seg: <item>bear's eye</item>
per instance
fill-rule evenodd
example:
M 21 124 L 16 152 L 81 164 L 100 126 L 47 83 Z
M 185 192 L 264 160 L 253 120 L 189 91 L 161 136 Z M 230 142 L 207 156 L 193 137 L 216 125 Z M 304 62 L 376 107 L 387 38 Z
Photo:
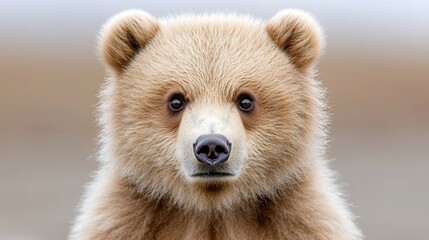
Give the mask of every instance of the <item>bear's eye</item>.
M 240 109 L 241 110 L 245 112 L 250 112 L 254 107 L 254 101 L 252 97 L 246 94 L 242 94 L 238 99 L 238 105 Z
M 168 106 L 169 110 L 171 110 L 173 112 L 178 112 L 182 110 L 185 104 L 184 99 L 183 101 L 183 96 L 179 95 L 174 95 L 169 99 Z

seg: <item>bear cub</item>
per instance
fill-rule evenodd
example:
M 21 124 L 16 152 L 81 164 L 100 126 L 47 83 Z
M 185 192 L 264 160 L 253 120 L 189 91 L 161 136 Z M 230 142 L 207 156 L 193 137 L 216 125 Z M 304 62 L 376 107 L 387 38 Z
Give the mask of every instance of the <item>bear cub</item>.
M 336 185 L 333 174 L 324 158 L 327 119 L 323 89 L 315 74 L 315 67 L 323 46 L 322 30 L 311 16 L 298 10 L 283 10 L 266 22 L 249 17 L 223 14 L 190 15 L 158 19 L 141 10 L 130 10 L 120 13 L 109 20 L 102 31 L 99 48 L 108 76 L 101 92 L 100 113 L 100 168 L 87 190 L 77 218 L 70 234 L 69 239 L 297 239 L 362 239 L 361 234 Z

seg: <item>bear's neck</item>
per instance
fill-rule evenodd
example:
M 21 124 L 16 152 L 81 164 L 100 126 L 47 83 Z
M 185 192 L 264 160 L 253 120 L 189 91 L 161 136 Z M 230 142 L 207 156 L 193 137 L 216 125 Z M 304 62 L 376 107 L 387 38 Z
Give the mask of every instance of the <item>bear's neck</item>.
M 315 235 L 322 229 L 329 229 L 339 221 L 334 210 L 321 192 L 317 192 L 311 180 L 304 182 L 294 189 L 281 190 L 275 199 L 261 197 L 256 201 L 248 204 L 244 204 L 239 208 L 221 212 L 184 211 L 162 199 L 153 200 L 135 191 L 135 187 L 124 181 L 116 178 L 114 190 L 106 194 L 101 202 L 99 207 L 106 210 L 99 219 L 103 221 L 107 219 L 115 219 L 104 232 L 126 231 L 122 234 L 118 232 L 116 236 L 128 236 L 124 239 L 142 238 L 147 239 L 282 239 L 287 235 L 294 239 L 301 234 L 311 236 L 313 230 Z M 331 225 L 326 225 L 327 221 Z

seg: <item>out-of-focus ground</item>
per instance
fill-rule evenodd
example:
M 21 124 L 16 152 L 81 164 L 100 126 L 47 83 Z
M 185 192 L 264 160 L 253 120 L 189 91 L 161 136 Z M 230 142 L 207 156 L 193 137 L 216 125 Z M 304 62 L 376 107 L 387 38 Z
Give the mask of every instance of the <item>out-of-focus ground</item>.
M 358 223 L 368 239 L 400 240 L 405 239 L 427 239 L 429 235 L 429 22 L 429 4 L 423 1 L 362 1 L 358 2 L 330 1 L 259 1 L 213 1 L 204 3 L 200 1 L 138 3 L 130 2 L 80 1 L 2 1 L 0 8 L 0 239 L 62 239 L 66 237 L 84 186 L 97 166 L 95 159 L 97 130 L 94 111 L 97 100 L 96 95 L 103 78 L 103 69 L 97 58 L 95 47 L 97 31 L 105 20 L 114 13 L 129 8 L 142 8 L 158 16 L 190 11 L 199 12 L 226 10 L 249 14 L 266 19 L 282 8 L 292 7 L 310 11 L 324 27 L 327 38 L 327 48 L 319 66 L 321 80 L 326 84 L 333 119 L 329 155 L 334 160 L 330 165 L 336 170 L 355 212 L 359 216 Z

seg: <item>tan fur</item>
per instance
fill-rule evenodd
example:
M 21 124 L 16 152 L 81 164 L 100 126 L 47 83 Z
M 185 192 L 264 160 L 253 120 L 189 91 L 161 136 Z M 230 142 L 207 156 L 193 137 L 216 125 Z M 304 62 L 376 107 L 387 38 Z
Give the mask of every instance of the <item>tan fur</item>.
M 315 20 L 309 15 L 300 11 L 294 10 L 283 10 L 274 16 L 269 22 L 267 26 L 267 32 L 275 43 L 277 43 L 280 48 L 285 50 L 293 63 L 300 69 L 306 69 L 310 66 L 315 63 L 319 56 L 322 48 L 322 42 L 320 28 Z
M 102 55 L 106 62 L 116 74 L 120 74 L 129 63 L 136 53 L 144 47 L 155 35 L 159 28 L 156 19 L 142 11 L 136 10 L 129 10 L 131 11 L 124 12 L 113 17 L 105 26 L 105 34 L 99 43 L 102 50 Z
M 230 15 L 189 16 L 157 20 L 144 12 L 132 10 L 114 17 L 106 26 L 101 39 L 101 51 L 108 68 L 113 74 L 108 78 L 102 94 L 100 111 L 102 128 L 100 157 L 101 167 L 89 189 L 69 239 L 360 239 L 361 235 L 336 186 L 331 171 L 323 158 L 324 153 L 326 116 L 324 110 L 323 91 L 319 83 L 313 79 L 314 66 L 320 54 L 322 43 L 319 26 L 308 15 L 298 11 L 283 11 L 266 23 L 246 17 Z M 202 167 L 193 154 L 192 145 L 199 135 L 219 132 L 232 143 L 231 156 L 221 167 L 235 175 L 219 179 L 191 177 L 192 173 Z M 166 106 L 171 94 L 182 94 L 188 104 L 180 114 L 172 114 Z M 236 100 L 243 92 L 255 99 L 255 109 L 249 113 L 239 111 Z M 142 39 L 136 49 L 134 41 L 128 42 L 130 31 L 134 39 Z

